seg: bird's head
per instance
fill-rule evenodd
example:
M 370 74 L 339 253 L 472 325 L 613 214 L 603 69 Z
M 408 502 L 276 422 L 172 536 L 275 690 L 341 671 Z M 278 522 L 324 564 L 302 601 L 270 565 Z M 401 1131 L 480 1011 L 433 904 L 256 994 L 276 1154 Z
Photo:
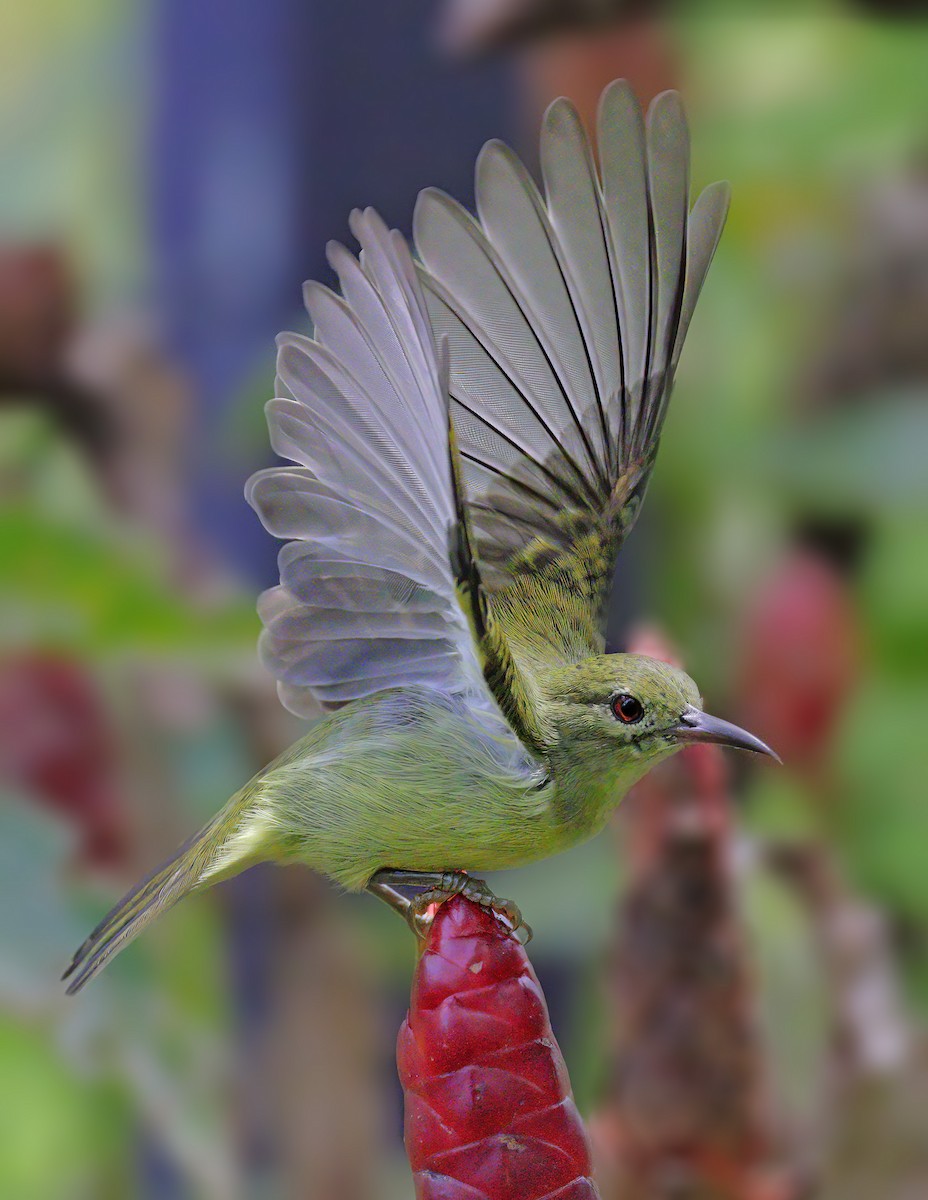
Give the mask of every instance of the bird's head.
M 683 671 L 662 661 L 641 655 L 612 654 L 590 658 L 576 665 L 547 672 L 542 681 L 546 712 L 555 737 L 555 754 L 567 752 L 572 757 L 582 757 L 588 764 L 597 757 L 604 773 L 616 773 L 627 787 L 658 761 L 692 742 L 710 742 L 778 757 L 772 750 L 749 732 L 704 712 L 697 686 Z

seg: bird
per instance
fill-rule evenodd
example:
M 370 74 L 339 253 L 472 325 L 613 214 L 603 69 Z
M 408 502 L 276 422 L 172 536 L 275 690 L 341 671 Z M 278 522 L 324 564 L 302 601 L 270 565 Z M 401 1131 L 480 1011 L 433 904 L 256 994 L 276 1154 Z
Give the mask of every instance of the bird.
M 572 103 L 558 98 L 545 113 L 540 138 L 541 186 L 505 143 L 490 141 L 477 157 L 475 215 L 435 188 L 420 193 L 413 216 L 413 248 L 370 207 L 349 217 L 359 255 L 332 241 L 326 249 L 339 291 L 311 281 L 303 289 L 312 335 L 280 334 L 276 394 L 266 407 L 271 446 L 284 463 L 261 470 L 246 484 L 246 497 L 271 535 L 281 540 L 278 583 L 259 597 L 260 651 L 286 708 L 311 722 L 305 735 L 251 780 L 169 860 L 125 896 L 80 946 L 64 975 L 75 993 L 117 952 L 177 901 L 260 862 L 302 862 L 351 893 L 366 890 L 391 905 L 421 934 L 438 902 L 459 893 L 488 906 L 521 938 L 531 936 L 515 903 L 495 896 L 480 875 L 546 858 L 596 835 L 627 790 L 652 767 L 688 743 L 709 741 L 777 757 L 752 734 L 705 712 L 697 686 L 682 670 L 646 656 L 606 652 L 605 621 L 618 550 L 635 520 L 653 467 L 678 357 L 728 210 L 729 185 L 711 184 L 689 208 L 689 131 L 679 94 L 662 92 L 644 115 L 628 82 L 617 80 L 600 97 L 596 155 Z

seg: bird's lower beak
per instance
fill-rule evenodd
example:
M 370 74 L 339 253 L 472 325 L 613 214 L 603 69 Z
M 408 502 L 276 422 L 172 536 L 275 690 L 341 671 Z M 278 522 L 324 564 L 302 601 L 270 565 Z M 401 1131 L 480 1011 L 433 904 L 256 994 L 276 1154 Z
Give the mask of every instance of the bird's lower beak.
M 778 762 L 782 762 L 778 754 L 758 738 L 745 730 L 731 723 L 703 712 L 693 707 L 689 707 L 684 711 L 679 724 L 674 732 L 677 740 L 683 742 L 698 742 L 724 745 L 770 756 Z

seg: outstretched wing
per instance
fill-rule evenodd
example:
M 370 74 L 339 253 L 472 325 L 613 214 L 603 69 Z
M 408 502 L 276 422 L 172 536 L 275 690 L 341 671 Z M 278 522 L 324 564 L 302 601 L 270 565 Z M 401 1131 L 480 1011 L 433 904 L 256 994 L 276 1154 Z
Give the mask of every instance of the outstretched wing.
M 314 282 L 306 285 L 305 300 L 314 328 L 312 339 L 288 332 L 278 339 L 278 397 L 268 403 L 267 414 L 273 450 L 294 464 L 262 470 L 250 479 L 245 493 L 268 531 L 288 541 L 279 554 L 280 584 L 262 595 L 258 608 L 265 626 L 259 645 L 263 660 L 277 678 L 282 702 L 295 713 L 308 716 L 392 687 L 424 685 L 452 692 L 469 691 L 478 703 L 493 704 L 484 678 L 517 678 L 503 638 L 493 626 L 471 550 L 463 502 L 457 486 L 456 452 L 449 420 L 447 366 L 440 363 L 419 283 L 406 242 L 371 210 L 353 213 L 350 225 L 362 248 L 359 260 L 335 242 L 328 247 L 329 261 L 339 277 L 341 296 Z M 519 690 L 500 690 L 501 706 L 517 734 L 530 745 L 536 740 Z
M 490 142 L 479 156 L 476 174 L 477 220 L 439 190 L 424 191 L 415 212 L 415 236 L 433 329 L 450 349 L 452 413 L 484 584 L 495 593 L 493 608 L 516 649 L 568 661 L 602 650 L 608 596 L 619 546 L 635 520 L 654 461 L 677 360 L 727 212 L 728 187 L 710 185 L 689 211 L 689 137 L 680 99 L 674 92 L 656 98 L 645 121 L 629 84 L 620 81 L 608 86 L 601 100 L 598 128 L 599 170 L 574 107 L 563 98 L 551 105 L 544 120 L 540 152 L 544 196 L 514 153 L 500 142 Z

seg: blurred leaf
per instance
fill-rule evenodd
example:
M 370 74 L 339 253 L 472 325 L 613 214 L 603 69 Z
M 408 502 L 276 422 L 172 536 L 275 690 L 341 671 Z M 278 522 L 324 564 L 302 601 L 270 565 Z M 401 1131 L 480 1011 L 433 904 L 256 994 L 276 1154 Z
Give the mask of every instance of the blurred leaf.
M 899 912 L 924 920 L 928 919 L 928 872 L 925 865 L 925 848 L 928 844 L 928 805 L 925 800 L 925 780 L 928 767 L 925 750 L 928 725 L 928 695 L 921 680 L 904 687 L 901 682 L 871 679 L 852 705 L 844 725 L 839 756 L 843 781 L 843 796 L 839 832 L 857 878 L 870 893 Z
M 4 897 L 0 909 L 0 997 L 6 1003 L 27 1009 L 48 991 L 49 981 L 56 980 L 85 932 L 63 882 L 71 839 L 60 821 L 17 797 L 0 797 L 0 876 Z
M 768 1048 L 767 1061 L 775 1096 L 789 1124 L 799 1130 L 820 1118 L 828 1081 L 825 1072 L 831 1027 L 829 988 L 820 965 L 819 950 L 802 907 L 789 890 L 765 871 L 754 871 L 740 880 L 741 903 L 757 976 L 761 1030 Z
M 792 506 L 821 507 L 869 514 L 910 509 L 928 504 L 928 472 L 925 460 L 925 448 L 928 444 L 928 407 L 924 391 L 906 394 L 867 397 L 867 402 L 847 407 L 814 420 L 804 421 L 801 426 L 766 441 L 761 464 Z
M 67 1067 L 45 1029 L 30 1027 L 0 1012 L 0 1056 L 5 1100 L 0 1128 L 0 1195 L 31 1200 L 68 1200 L 75 1197 L 100 1198 L 126 1195 L 125 1161 L 131 1142 L 125 1106 L 119 1103 L 111 1085 L 76 1076 Z M 117 1169 L 122 1182 L 110 1188 L 103 1181 Z
M 0 510 L 0 572 L 5 581 L 0 607 L 0 647 L 21 649 L 25 645 L 51 646 L 94 657 L 126 651 L 184 654 L 203 658 L 219 654 L 240 653 L 254 644 L 259 627 L 251 603 L 235 601 L 201 612 L 164 586 L 137 548 L 113 545 L 100 535 L 52 522 L 30 511 Z
M 867 559 L 862 587 L 862 596 L 874 654 L 883 672 L 901 678 L 924 679 L 928 670 L 928 638 L 926 634 L 926 614 L 928 610 L 928 522 L 921 508 L 910 513 L 893 515 L 892 519 L 884 518 Z
M 221 948 L 213 906 L 201 900 L 173 913 L 111 965 L 75 998 L 66 998 L 59 978 L 62 968 L 108 901 L 68 882 L 68 840 L 57 821 L 27 803 L 9 797 L 0 806 L 0 877 L 4 893 L 0 911 L 0 1001 L 7 1011 L 0 1019 L 0 1067 L 7 1096 L 17 1087 L 18 1071 L 29 1078 L 14 1123 L 5 1115 L 0 1137 L 0 1195 L 43 1198 L 79 1195 L 82 1163 L 102 1169 L 125 1151 L 125 1137 L 102 1144 L 132 1112 L 152 1130 L 205 1198 L 226 1200 L 235 1193 L 235 1158 L 231 1144 L 229 1069 Z M 4 1187 L 4 1170 L 15 1180 L 29 1178 L 29 1185 Z M 107 1107 L 106 1121 L 97 1112 L 98 1103 Z M 102 1195 L 95 1185 L 83 1195 Z

